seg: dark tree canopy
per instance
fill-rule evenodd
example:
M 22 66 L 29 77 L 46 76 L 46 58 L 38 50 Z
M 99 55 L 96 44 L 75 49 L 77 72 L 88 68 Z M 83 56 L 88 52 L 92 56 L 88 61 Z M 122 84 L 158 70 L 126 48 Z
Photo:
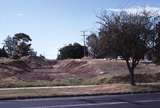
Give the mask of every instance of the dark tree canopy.
M 160 21 L 156 26 L 156 30 L 157 36 L 155 40 L 155 48 L 154 52 L 155 58 L 155 62 L 159 64 L 160 62 Z
M 8 57 L 8 55 L 4 48 L 4 46 L 1 50 L 0 48 L 0 57 Z
M 28 35 L 24 33 L 17 33 L 14 35 L 14 39 L 18 40 L 19 41 L 28 42 L 32 41 L 32 40 L 29 35 Z
M 94 34 L 89 35 L 87 38 L 88 51 L 89 55 L 95 58 L 97 57 L 99 48 L 97 47 L 99 47 L 98 44 L 99 40 L 97 35 L 93 33 Z
M 101 26 L 100 31 L 101 35 L 100 36 L 101 44 L 107 49 L 112 52 L 117 54 L 125 59 L 130 75 L 130 80 L 132 85 L 135 85 L 134 74 L 134 70 L 138 64 L 140 60 L 144 57 L 144 55 L 151 47 L 152 37 L 154 34 L 154 27 L 151 16 L 145 11 L 141 13 L 131 14 L 124 11 L 123 11 L 119 13 L 106 14 L 105 12 L 100 18 L 100 24 Z
M 83 57 L 84 55 L 84 48 L 88 49 L 86 47 L 82 46 L 78 43 L 73 43 L 75 44 L 70 44 L 66 46 L 65 46 L 59 50 L 58 60 L 59 59 L 78 59 Z
M 4 47 L 9 57 L 14 57 L 12 56 L 16 55 L 16 50 L 17 42 L 14 38 L 13 40 L 13 37 L 9 36 L 4 40 Z
M 28 35 L 24 33 L 18 33 L 16 34 L 12 37 L 8 36 L 4 41 L 4 47 L 9 56 L 9 57 L 14 58 L 19 58 L 25 56 L 29 56 L 27 55 L 33 54 L 33 49 L 31 47 L 31 42 L 32 40 L 29 35 Z

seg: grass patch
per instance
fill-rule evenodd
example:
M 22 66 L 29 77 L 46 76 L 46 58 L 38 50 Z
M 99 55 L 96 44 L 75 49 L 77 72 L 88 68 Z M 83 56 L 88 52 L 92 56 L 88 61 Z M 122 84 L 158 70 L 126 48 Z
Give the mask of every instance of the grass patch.
M 0 81 L 0 88 L 13 88 L 28 87 L 41 87 L 56 86 L 70 86 L 79 85 L 83 85 L 82 81 L 83 83 L 83 80 L 81 79 L 71 78 L 69 79 L 56 80 L 50 81 L 44 80 L 28 81 L 24 81 L 20 80 L 12 81 L 11 80 L 7 81 Z
M 90 79 L 89 83 L 99 85 L 104 84 L 108 84 L 121 83 L 126 84 L 130 82 L 129 75 L 119 75 L 111 76 L 107 75 L 105 76 L 104 74 L 103 76 L 99 76 L 92 79 L 92 82 Z M 160 82 L 160 73 L 156 73 L 154 74 L 135 74 L 135 79 L 136 83 L 149 83 Z
M 153 84 L 149 83 L 151 84 L 140 84 L 136 86 L 132 86 L 128 84 L 111 84 L 101 85 L 83 86 L 67 86 L 55 87 L 37 88 L 30 88 L 24 89 L 26 88 L 14 89 L 9 90 L 7 89 L 0 89 L 0 99 L 15 98 L 23 98 L 36 97 L 40 97 L 57 96 L 67 96 L 80 95 L 84 95 L 101 94 L 109 94 L 120 93 L 124 93 L 133 92 L 131 93 L 138 92 L 147 92 L 160 91 L 160 84 Z
M 8 88 L 25 87 L 38 87 L 55 86 L 70 86 L 87 85 L 94 85 L 111 84 L 128 84 L 129 82 L 129 75 L 125 74 L 127 75 L 118 75 L 114 76 L 108 75 L 100 75 L 89 79 L 77 77 L 73 77 L 64 79 L 46 80 L 41 80 L 27 81 L 19 80 L 12 78 L 7 79 L 5 80 L 1 80 L 0 83 L 0 88 Z M 154 74 L 135 74 L 135 79 L 136 83 L 155 83 L 160 82 L 160 73 L 156 73 Z

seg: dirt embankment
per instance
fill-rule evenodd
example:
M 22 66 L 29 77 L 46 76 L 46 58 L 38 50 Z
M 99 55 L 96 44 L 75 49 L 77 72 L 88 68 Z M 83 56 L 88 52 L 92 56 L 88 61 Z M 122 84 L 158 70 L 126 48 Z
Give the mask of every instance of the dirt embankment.
M 87 84 L 94 84 L 115 83 L 124 83 L 128 82 L 128 72 L 125 61 L 115 60 L 91 59 L 80 59 L 72 60 L 74 59 L 62 60 L 47 60 L 43 58 L 39 57 L 24 57 L 19 60 L 5 59 L 4 58 L 0 59 L 0 83 L 9 82 L 16 82 L 21 81 L 25 82 L 44 81 L 48 81 L 53 83 L 51 85 L 56 82 L 55 86 L 56 85 L 60 85 Z M 149 64 L 147 65 L 140 63 L 135 71 L 136 75 L 136 81 L 139 82 L 159 82 L 160 80 L 160 66 L 158 66 L 154 64 Z

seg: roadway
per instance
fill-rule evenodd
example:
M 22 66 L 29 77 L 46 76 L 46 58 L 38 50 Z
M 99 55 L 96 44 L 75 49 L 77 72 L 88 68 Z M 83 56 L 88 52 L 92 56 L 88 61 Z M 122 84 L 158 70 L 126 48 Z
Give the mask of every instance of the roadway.
M 71 97 L 66 97 L 48 98 L 31 99 L 21 100 L 1 100 L 0 103 L 0 108 L 160 108 L 160 93 L 155 93 L 149 94 L 134 94 L 116 95 L 109 95 L 93 96 L 89 96 Z

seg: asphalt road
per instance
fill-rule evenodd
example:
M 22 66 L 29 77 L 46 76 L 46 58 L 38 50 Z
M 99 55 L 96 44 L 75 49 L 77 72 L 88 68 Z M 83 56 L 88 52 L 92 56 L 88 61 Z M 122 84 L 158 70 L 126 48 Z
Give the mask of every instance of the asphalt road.
M 18 100 L 10 100 L 0 101 L 0 108 L 160 108 L 160 93 L 156 93 L 152 94 L 140 94 L 118 95 L 112 95 L 106 96 L 108 95 L 98 96 L 91 96 L 73 97 L 50 98 L 40 99 L 36 99 Z

